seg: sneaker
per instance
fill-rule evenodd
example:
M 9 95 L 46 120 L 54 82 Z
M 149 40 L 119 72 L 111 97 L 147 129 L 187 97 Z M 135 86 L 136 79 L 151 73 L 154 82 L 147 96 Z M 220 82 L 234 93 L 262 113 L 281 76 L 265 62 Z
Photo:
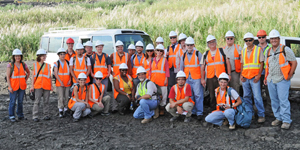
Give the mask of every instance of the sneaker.
M 73 122 L 78 122 L 80 120 L 78 119 L 73 118 Z
M 276 119 L 277 120 L 272 121 L 271 125 L 274 126 L 279 126 L 277 125 L 281 124 L 282 121 L 280 121 Z
M 225 119 L 225 121 L 223 123 L 224 126 L 228 125 L 229 123 L 227 119 Z
M 175 122 L 173 121 L 177 120 L 178 117 L 172 117 L 170 120 L 170 122 Z
M 152 122 L 152 118 L 148 119 L 144 119 L 140 122 L 143 124 L 149 123 L 151 120 Z
M 38 118 L 34 118 L 33 121 L 35 122 L 39 122 L 39 119 Z
M 10 121 L 12 122 L 16 122 L 16 119 L 15 118 L 11 118 Z
M 284 122 L 281 126 L 281 129 L 285 129 L 288 130 L 290 127 L 290 123 L 288 123 Z
M 184 122 L 187 122 L 185 123 L 190 122 L 191 118 L 192 117 L 185 117 Z
M 203 117 L 203 115 L 198 115 L 197 118 L 198 121 L 201 121 Z
M 62 118 L 64 117 L 64 112 L 62 111 L 59 112 L 59 117 Z
M 234 130 L 235 128 L 235 124 L 229 126 L 229 130 Z
M 27 118 L 23 117 L 19 117 L 18 120 L 27 120 Z
M 109 116 L 111 114 L 109 113 L 101 113 L 102 116 Z
M 265 121 L 265 117 L 259 117 L 258 119 L 258 123 L 264 123 Z
M 50 118 L 51 117 L 47 116 L 42 119 L 44 120 L 50 120 Z

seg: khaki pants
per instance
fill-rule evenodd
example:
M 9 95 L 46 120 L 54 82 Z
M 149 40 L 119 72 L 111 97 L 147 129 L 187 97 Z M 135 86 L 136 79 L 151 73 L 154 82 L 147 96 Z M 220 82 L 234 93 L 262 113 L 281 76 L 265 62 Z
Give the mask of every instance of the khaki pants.
M 240 86 L 241 86 L 240 82 L 241 84 L 240 79 L 240 73 L 238 73 L 234 71 L 234 72 L 231 73 L 231 79 L 229 83 L 229 86 L 233 88 L 233 89 L 237 91 L 238 94 L 240 94 Z
M 58 95 L 58 109 L 61 109 L 68 108 L 69 93 L 70 87 L 66 87 L 58 86 L 60 87 L 56 87 Z
M 107 95 L 103 97 L 102 102 L 104 106 L 104 108 L 103 108 L 96 104 L 93 104 L 92 109 L 91 107 L 92 112 L 91 115 L 95 115 L 103 111 L 103 113 L 108 113 L 110 104 L 110 97 L 111 96 Z
M 49 102 L 50 90 L 45 90 L 41 88 L 42 89 L 35 89 L 35 99 L 33 109 L 33 119 L 38 118 L 39 106 L 39 104 L 41 100 L 42 94 L 43 96 L 43 115 L 44 117 L 49 116 Z
M 189 102 L 184 102 L 186 103 L 183 103 L 182 107 L 184 111 L 188 111 L 187 115 L 186 116 L 186 117 L 190 117 L 192 114 L 192 110 L 194 106 L 193 103 Z M 165 107 L 167 112 L 169 112 L 172 116 L 177 117 L 181 114 L 178 114 L 176 113 L 177 109 L 176 107 L 172 108 L 170 108 L 170 103 L 168 103 L 166 107 Z
M 162 91 L 162 99 L 160 103 L 160 106 L 165 106 L 167 101 L 168 95 L 168 87 L 166 86 L 162 86 L 160 87 Z

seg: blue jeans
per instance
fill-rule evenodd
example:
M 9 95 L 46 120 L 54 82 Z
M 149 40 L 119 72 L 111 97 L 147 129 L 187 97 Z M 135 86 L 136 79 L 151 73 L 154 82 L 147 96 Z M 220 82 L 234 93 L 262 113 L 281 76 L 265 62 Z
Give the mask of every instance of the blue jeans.
M 221 126 L 223 122 L 224 118 L 228 118 L 226 119 L 228 120 L 230 125 L 233 125 L 234 123 L 235 110 L 231 108 L 224 110 L 224 114 L 222 111 L 215 111 L 210 114 L 207 117 L 206 115 L 205 121 L 216 125 Z
M 258 112 L 258 116 L 261 117 L 265 117 L 264 111 L 265 112 L 264 106 L 261 94 L 260 81 L 260 80 L 256 83 L 253 82 L 254 78 L 250 79 L 246 79 L 246 81 L 244 82 L 242 82 L 243 90 L 243 94 L 244 92 L 243 98 L 245 102 L 250 104 L 251 106 L 253 105 L 252 100 L 252 93 L 253 95 L 256 108 L 257 106 Z M 254 116 L 253 106 L 252 109 L 253 114 Z
M 284 79 L 278 83 L 268 82 L 268 88 L 271 101 L 272 110 L 276 119 L 287 123 L 291 123 L 292 122 L 291 117 L 290 107 L 290 103 L 288 99 L 289 94 L 289 90 L 291 82 Z
M 25 90 L 22 90 L 20 89 L 16 91 L 13 91 L 13 93 L 10 93 L 10 97 L 9 110 L 9 117 L 10 119 L 15 118 L 15 111 L 16 99 L 18 98 L 17 104 L 17 108 L 16 112 L 19 119 L 20 118 L 24 117 L 23 110 L 23 100 L 25 92 Z
M 196 80 L 191 78 L 190 74 L 188 78 L 187 77 L 186 83 L 188 83 L 191 87 L 192 91 L 192 95 L 191 99 L 195 102 L 195 105 L 192 111 L 192 114 L 196 114 L 197 116 L 199 115 L 203 115 L 203 87 L 201 83 L 201 79 L 196 79 Z
M 157 100 L 153 100 L 147 99 L 149 100 L 143 99 L 141 99 L 139 103 L 140 105 L 136 110 L 133 115 L 134 118 L 141 119 L 149 119 L 154 115 L 154 111 L 157 107 L 158 106 L 157 102 L 158 102 Z

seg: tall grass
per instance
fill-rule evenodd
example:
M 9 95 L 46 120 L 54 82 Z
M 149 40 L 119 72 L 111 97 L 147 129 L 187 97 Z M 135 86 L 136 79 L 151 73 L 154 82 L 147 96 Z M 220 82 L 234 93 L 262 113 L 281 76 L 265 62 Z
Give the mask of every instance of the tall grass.
M 182 32 L 189 36 L 192 36 L 195 40 L 197 49 L 204 53 L 206 48 L 206 44 L 205 40 L 208 34 L 212 34 L 216 36 L 219 46 L 223 46 L 225 42 L 224 34 L 230 29 L 236 34 L 236 43 L 243 45 L 243 35 L 247 32 L 252 32 L 255 36 L 258 29 L 264 29 L 269 33 L 272 29 L 276 29 L 280 31 L 281 35 L 286 36 L 300 37 L 300 21 L 299 0 L 254 0 L 250 1 L 234 0 L 216 0 L 212 1 L 200 0 L 191 0 L 187 1 L 177 0 L 164 0 L 156 1 L 152 0 L 144 2 L 130 1 L 120 1 L 105 1 L 92 4 L 88 3 L 74 4 L 64 4 L 53 7 L 30 7 L 26 6 L 16 7 L 8 6 L 0 9 L 0 46 L 1 54 L 9 54 L 15 48 L 19 48 L 27 52 L 35 52 L 38 48 L 41 35 L 51 27 L 65 26 L 69 26 L 73 25 L 79 27 L 131 28 L 146 31 L 154 41 L 159 36 L 163 37 L 165 41 L 165 46 L 169 45 L 168 33 L 172 30 L 176 31 L 178 34 Z M 4 61 L 8 59 L 0 57 L 0 61 Z

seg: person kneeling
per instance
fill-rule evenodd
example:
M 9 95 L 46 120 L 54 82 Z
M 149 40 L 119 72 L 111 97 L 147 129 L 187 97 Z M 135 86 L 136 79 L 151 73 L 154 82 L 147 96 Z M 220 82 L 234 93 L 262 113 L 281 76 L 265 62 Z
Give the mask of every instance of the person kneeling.
M 183 71 L 179 71 L 176 76 L 177 82 L 171 89 L 170 91 L 169 98 L 170 103 L 166 106 L 166 110 L 173 116 L 170 120 L 171 122 L 176 121 L 180 114 L 181 115 L 186 115 L 184 122 L 190 122 L 192 112 L 191 112 L 193 108 L 195 103 L 194 102 L 191 98 L 192 94 L 190 85 L 186 83 L 186 75 Z
M 216 110 L 214 111 L 205 118 L 206 122 L 208 122 L 216 125 L 221 126 L 225 118 L 229 121 L 229 129 L 231 130 L 235 129 L 235 123 L 234 125 L 235 119 L 234 121 L 236 111 L 236 107 L 243 103 L 242 102 L 239 95 L 238 94 L 233 88 L 230 88 L 226 85 L 228 85 L 229 77 L 226 73 L 221 73 L 219 77 L 219 83 L 220 87 L 216 88 L 215 90 L 217 105 Z M 228 94 L 228 90 L 230 90 L 231 95 Z
M 90 107 L 88 103 L 88 96 L 86 82 L 87 77 L 84 73 L 80 73 L 77 78 L 78 78 L 79 82 L 79 86 L 77 85 L 75 86 L 73 90 L 72 97 L 69 101 L 68 106 L 72 111 L 74 111 L 73 117 L 73 121 L 76 122 L 78 121 L 81 116 L 84 117 L 90 114 L 91 112 Z
M 143 123 L 147 123 L 151 121 L 154 114 L 154 111 L 157 107 L 159 103 L 159 102 L 157 99 L 156 92 L 157 94 L 157 88 L 155 84 L 151 81 L 146 78 L 146 71 L 143 67 L 139 67 L 137 70 L 138 80 L 139 78 L 140 82 L 137 86 L 138 91 L 135 96 L 137 100 L 138 102 L 139 100 L 139 106 L 136 110 L 133 115 L 133 117 L 139 119 L 144 119 L 140 122 Z

